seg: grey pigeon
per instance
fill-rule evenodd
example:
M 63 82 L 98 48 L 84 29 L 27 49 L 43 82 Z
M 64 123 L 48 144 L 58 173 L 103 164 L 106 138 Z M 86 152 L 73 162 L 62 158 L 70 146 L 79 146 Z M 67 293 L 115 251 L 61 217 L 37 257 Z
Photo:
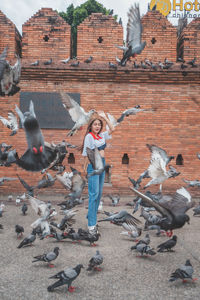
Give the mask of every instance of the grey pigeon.
M 103 263 L 103 257 L 100 253 L 99 250 L 97 250 L 95 255 L 89 260 L 89 262 L 87 270 L 88 271 L 94 270 L 101 271 L 101 268 L 97 267 Z
M 196 187 L 194 186 L 199 187 L 200 187 L 200 181 L 198 180 L 193 180 L 189 181 L 189 180 L 182 179 L 184 182 L 188 184 L 188 187 Z
M 193 213 L 194 211 L 193 216 L 195 216 L 200 215 L 200 205 L 199 205 L 193 209 Z
M 66 107 L 72 119 L 75 123 L 75 124 L 72 129 L 71 129 L 67 135 L 68 136 L 73 136 L 80 128 L 88 123 L 91 117 L 96 111 L 93 109 L 88 112 L 85 112 L 85 111 L 75 100 L 70 97 L 67 93 L 61 92 L 60 94 L 62 102 Z
M 84 60 L 84 62 L 88 64 L 89 62 L 90 64 L 93 58 L 91 55 L 88 59 Z
M 124 236 L 127 236 L 135 241 L 136 241 L 139 236 L 141 235 L 142 231 L 142 229 L 130 224 L 124 223 L 122 223 L 122 226 L 126 231 L 121 232 L 120 234 Z
M 131 247 L 131 250 L 135 250 L 141 254 L 141 256 L 147 255 L 145 256 L 151 255 L 155 255 L 156 253 L 153 248 L 152 248 L 148 245 L 145 243 L 140 242 L 138 243 L 134 246 Z
M 17 57 L 17 61 L 14 66 L 13 65 L 12 67 L 6 59 L 7 53 L 7 48 L 5 48 L 3 52 L 0 56 L 0 96 L 4 96 L 6 95 L 11 96 L 17 93 L 20 89 L 17 85 L 19 83 L 21 74 L 21 63 L 19 57 Z
M 158 203 L 153 201 L 152 199 L 135 189 L 131 187 L 132 190 L 138 195 L 147 203 L 151 206 L 155 207 L 156 210 L 161 214 L 163 218 L 161 220 L 157 225 L 159 225 L 162 229 L 166 231 L 170 230 L 170 232 L 167 236 L 171 237 L 173 233 L 172 230 L 183 227 L 187 221 L 188 224 L 190 219 L 189 217 L 185 212 L 194 206 L 194 201 L 192 201 L 192 198 L 188 191 L 184 188 L 183 187 L 177 190 L 175 194 L 171 196 L 166 195 L 162 197 L 160 201 Z
M 47 262 L 49 267 L 54 267 L 54 265 L 50 263 L 58 257 L 59 253 L 59 247 L 55 247 L 53 251 L 46 253 L 44 253 L 44 254 L 33 257 L 35 259 L 31 262 L 33 263 L 35 262 L 42 261 Z
M 35 241 L 36 237 L 36 232 L 34 229 L 31 234 L 30 234 L 26 237 L 24 238 L 22 242 L 21 242 L 17 248 L 22 248 L 24 246 L 28 246 L 33 245 L 31 244 Z
M 51 58 L 43 63 L 45 64 L 43 65 L 51 65 L 52 63 L 52 58 Z
M 16 226 L 15 224 L 15 231 L 17 234 L 17 238 L 24 236 L 23 235 L 24 230 L 23 226 L 21 226 L 17 224 Z
M 126 39 L 126 46 L 124 47 L 118 47 L 125 51 L 124 52 L 123 57 L 121 61 L 122 66 L 126 65 L 127 60 L 131 57 L 134 57 L 142 52 L 146 45 L 146 42 L 142 42 L 141 40 L 142 32 L 142 26 L 140 17 L 140 13 L 139 4 L 135 4 L 135 6 L 131 6 L 128 12 L 127 34 Z
M 109 62 L 108 64 L 110 68 L 115 69 L 117 69 L 117 65 L 112 63 L 113 62 Z
M 1 186 L 7 181 L 14 181 L 18 179 L 16 178 L 12 177 L 14 178 L 10 177 L 1 177 L 0 180 L 0 186 Z
M 34 110 L 34 106 L 32 101 L 30 100 L 29 111 L 22 113 L 20 109 L 16 105 L 16 111 L 20 119 L 23 128 L 24 128 L 26 135 L 26 139 L 28 144 L 28 148 L 26 152 L 22 156 L 16 160 L 16 164 L 22 168 L 28 171 L 40 171 L 48 167 L 55 158 L 56 154 L 49 147 L 45 146 L 44 139 L 37 120 Z
M 189 259 L 187 259 L 185 265 L 182 265 L 171 274 L 169 281 L 172 282 L 178 279 L 182 279 L 183 282 L 185 282 L 189 279 L 193 281 L 197 280 L 196 278 L 192 278 L 193 272 L 194 272 L 193 268 Z
M 25 216 L 28 209 L 28 207 L 26 203 L 24 203 L 21 209 L 24 216 Z
M 75 289 L 76 288 L 71 286 L 72 282 L 77 278 L 81 271 L 81 268 L 83 268 L 83 266 L 82 264 L 78 264 L 76 267 L 72 268 L 66 268 L 63 270 L 59 272 L 53 276 L 50 277 L 50 279 L 59 279 L 55 283 L 49 286 L 48 286 L 47 290 L 50 292 L 53 292 L 55 288 L 56 288 L 65 284 L 68 286 L 68 291 L 70 292 L 74 292 Z
M 36 187 L 36 188 L 40 189 L 49 187 L 54 185 L 56 178 L 57 177 L 52 177 L 52 175 L 50 173 L 46 172 L 43 176 L 41 180 L 40 179 Z
M 0 120 L 3 124 L 5 126 L 9 129 L 11 130 L 11 132 L 10 136 L 14 136 L 17 133 L 18 129 L 18 124 L 16 116 L 12 113 L 14 112 L 9 112 L 8 115 L 8 119 L 4 118 L 5 117 L 0 116 Z
M 111 167 L 111 166 L 107 164 L 105 165 L 104 166 L 103 161 L 99 151 L 96 146 L 94 149 L 91 149 L 87 147 L 86 149 L 87 155 L 88 158 L 93 167 L 94 171 L 92 171 L 92 173 L 87 174 L 87 178 L 88 178 L 94 175 L 98 175 L 104 172 L 104 170 L 105 170 Z
M 112 195 L 108 194 L 107 196 L 111 199 L 112 203 L 112 206 L 117 206 L 119 202 L 120 198 L 120 195 L 118 194 L 116 195 Z
M 123 121 L 125 117 L 128 117 L 130 115 L 136 115 L 138 112 L 145 111 L 145 109 L 141 109 L 140 105 L 136 105 L 135 107 L 125 110 L 121 115 L 120 118 L 117 119 L 118 124 L 119 123 Z
M 89 242 L 91 246 L 96 246 L 98 245 L 94 242 L 98 241 L 100 236 L 101 236 L 99 232 L 95 230 L 91 233 L 92 232 L 84 230 L 81 228 L 78 229 L 78 235 L 79 233 L 80 240 L 84 240 Z
M 79 62 L 79 61 L 75 62 L 74 62 L 69 65 L 73 67 L 78 67 L 80 63 Z
M 33 197 L 34 197 L 34 191 L 35 187 L 33 186 L 31 186 L 23 179 L 17 174 L 18 177 L 21 183 L 24 187 L 26 190 L 28 194 L 29 195 Z
M 126 211 L 125 210 L 121 210 L 119 213 L 115 213 L 110 216 L 109 216 L 106 218 L 98 221 L 98 222 L 109 221 L 114 224 L 117 225 L 122 225 L 122 223 L 132 224 L 132 225 L 136 226 L 141 223 L 140 221 L 131 215 Z
M 168 251 L 174 251 L 170 249 L 174 248 L 177 242 L 177 237 L 175 234 L 171 239 L 166 241 L 166 242 L 163 243 L 158 245 L 157 248 L 160 248 L 156 251 L 159 252 L 164 252 L 165 250 Z

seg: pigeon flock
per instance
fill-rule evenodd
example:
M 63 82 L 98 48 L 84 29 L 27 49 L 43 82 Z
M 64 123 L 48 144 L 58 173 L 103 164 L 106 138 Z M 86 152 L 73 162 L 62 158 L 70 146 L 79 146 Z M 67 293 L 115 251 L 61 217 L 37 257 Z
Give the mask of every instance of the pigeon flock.
M 108 261 L 112 265 L 112 257 L 105 256 L 103 251 L 97 250 L 88 261 L 88 266 L 84 266 L 77 256 L 75 266 L 56 266 L 64 247 L 52 247 L 52 243 L 71 247 L 74 243 L 86 251 L 92 247 L 101 245 L 101 237 L 106 223 L 114 229 L 123 228 L 119 236 L 119 241 L 130 240 L 132 246 L 127 248 L 135 258 L 145 258 L 153 263 L 155 257 L 162 255 L 176 255 L 176 245 L 180 243 L 180 247 L 185 247 L 184 242 L 178 235 L 179 229 L 190 223 L 190 217 L 186 212 L 193 207 L 194 216 L 200 216 L 200 205 L 196 205 L 186 187 L 179 187 L 175 193 L 171 195 L 163 194 L 162 184 L 167 180 L 171 180 L 181 174 L 170 164 L 175 156 L 168 156 L 167 151 L 153 144 L 146 145 L 151 154 L 150 163 L 147 169 L 142 171 L 138 179 L 128 178 L 132 184 L 131 189 L 136 197 L 133 202 L 127 204 L 133 208 L 132 213 L 120 208 L 120 194 L 108 194 L 107 196 L 111 202 L 112 212 L 104 211 L 102 206 L 99 210 L 105 217 L 99 219 L 99 230 L 93 234 L 81 227 L 75 228 L 78 218 L 79 209 L 75 210 L 75 206 L 83 207 L 85 198 L 83 194 L 88 179 L 82 176 L 80 171 L 73 168 L 67 173 L 65 169 L 64 160 L 68 153 L 67 148 L 78 148 L 64 140 L 57 144 L 47 142 L 42 134 L 32 100 L 30 99 L 28 111 L 23 112 L 16 104 L 15 112 L 11 111 L 5 116 L 0 116 L 1 123 L 10 130 L 10 139 L 19 132 L 20 124 L 24 131 L 27 143 L 27 148 L 24 154 L 19 158 L 17 150 L 3 142 L 0 145 L 0 165 L 6 167 L 15 164 L 26 171 L 42 173 L 33 187 L 17 173 L 16 178 L 4 177 L 0 178 L 0 186 L 9 182 L 19 180 L 25 190 L 23 195 L 16 195 L 16 206 L 20 207 L 19 223 L 15 225 L 16 241 L 16 251 L 25 251 L 28 257 L 30 247 L 38 241 L 41 247 L 39 252 L 29 259 L 31 268 L 31 261 L 40 269 L 46 262 L 50 268 L 57 268 L 58 273 L 50 274 L 47 279 L 53 279 L 54 283 L 46 285 L 46 291 L 52 293 L 66 285 L 68 292 L 74 292 L 75 288 L 72 284 L 78 276 L 84 274 L 98 276 L 96 271 L 106 271 L 103 262 Z M 127 36 L 126 46 L 116 46 L 123 50 L 123 56 L 121 60 L 116 58 L 118 64 L 108 63 L 110 69 L 117 69 L 119 65 L 124 66 L 133 57 L 142 52 L 147 42 L 141 40 L 142 31 L 139 4 L 131 7 L 128 13 Z M 0 97 L 13 95 L 20 90 L 19 86 L 21 71 L 21 63 L 19 57 L 13 67 L 6 59 L 8 49 L 6 47 L 0 56 Z M 68 138 L 75 135 L 83 126 L 87 125 L 91 117 L 98 112 L 94 109 L 87 112 L 70 96 L 66 93 L 60 92 L 63 108 L 67 110 L 74 124 L 73 128 L 67 134 Z M 189 255 L 198 260 L 192 249 L 188 250 L 187 257 L 183 259 L 186 263 L 176 267 L 165 281 L 172 282 L 179 280 L 193 282 L 198 279 L 193 277 L 194 269 L 188 257 Z M 63 201 L 57 204 L 59 211 L 49 202 L 43 201 L 38 198 L 39 189 L 46 189 L 53 186 L 55 181 L 60 182 L 66 191 Z M 103 164 L 99 149 L 87 149 L 87 156 L 95 171 L 87 177 L 101 173 L 112 166 Z M 109 113 L 106 114 L 113 126 L 120 126 L 125 118 L 150 111 L 137 105 L 124 111 L 117 119 Z M 164 63 L 155 64 L 147 59 L 139 64 L 134 60 L 133 68 L 152 69 L 169 69 L 174 64 L 165 59 Z M 184 61 L 180 59 L 176 62 L 181 63 L 181 69 L 197 67 L 195 58 L 184 66 Z M 30 214 L 36 218 L 30 225 L 30 230 L 28 234 L 23 222 Z M 159 238 L 167 236 L 166 240 L 153 246 L 151 239 L 154 230 L 156 230 L 155 238 Z M 200 186 L 200 180 L 182 180 L 190 188 Z M 73 67 L 79 67 L 80 62 L 76 60 L 70 63 L 70 57 L 60 61 L 64 64 L 69 64 Z M 0 216 L 3 222 L 7 215 L 3 204 L 0 204 Z M 154 195 L 148 189 L 153 185 L 159 185 L 159 191 Z M 93 57 L 91 56 L 83 62 L 90 65 L 93 61 Z M 53 58 L 42 63 L 47 66 L 52 64 Z M 0 233 L 5 232 L 4 224 L 0 224 Z M 40 64 L 39 59 L 30 65 L 34 67 Z M 48 250 L 43 249 L 44 242 L 50 246 Z M 141 208 L 138 218 L 134 215 Z M 150 179 L 146 184 L 142 183 L 146 178 Z M 10 203 L 14 196 L 10 195 Z M 40 271 L 36 276 L 40 277 Z M 196 155 L 200 160 L 200 155 Z

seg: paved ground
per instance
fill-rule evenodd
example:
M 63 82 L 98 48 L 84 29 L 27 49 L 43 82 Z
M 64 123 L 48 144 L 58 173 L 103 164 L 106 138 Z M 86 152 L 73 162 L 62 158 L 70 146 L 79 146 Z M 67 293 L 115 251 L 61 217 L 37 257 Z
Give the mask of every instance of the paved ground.
M 194 277 L 200 277 L 200 263 L 188 252 L 178 242 L 175 249 L 175 253 L 159 253 L 149 258 L 137 258 L 135 253 L 131 252 L 130 248 L 134 242 L 120 235 L 122 228 L 106 222 L 101 222 L 100 227 L 101 237 L 96 248 L 90 247 L 88 243 L 84 241 L 80 244 L 74 244 L 68 240 L 64 242 L 57 242 L 53 239 L 46 239 L 42 241 L 37 238 L 32 247 L 17 249 L 19 242 L 16 238 L 14 228 L 15 224 L 19 224 L 25 227 L 25 236 L 31 232 L 30 225 L 36 218 L 35 213 L 29 205 L 27 216 L 22 216 L 20 208 L 12 204 L 6 205 L 6 211 L 0 221 L 4 228 L 0 234 L 1 243 L 0 262 L 0 272 L 1 276 L 0 285 L 0 299 L 19 300 L 43 300 L 48 299 L 52 300 L 73 299 L 91 300 L 100 299 L 111 300 L 138 299 L 160 299 L 164 300 L 175 299 L 200 299 L 200 280 L 194 283 L 183 283 L 179 281 L 172 283 L 168 281 L 171 273 L 181 264 L 185 263 L 186 259 L 190 259 L 195 270 Z M 81 262 L 85 267 L 78 278 L 74 282 L 76 289 L 73 294 L 68 293 L 64 286 L 57 289 L 52 293 L 47 292 L 47 287 L 54 281 L 48 278 L 66 267 L 72 267 Z M 176 231 L 179 240 L 182 240 L 195 255 L 200 258 L 200 247 L 199 232 L 200 218 L 191 217 L 191 224 L 181 229 Z M 60 249 L 60 253 L 56 261 L 54 269 L 48 268 L 45 263 L 39 263 L 32 264 L 32 257 L 53 249 L 57 244 Z M 97 248 L 104 257 L 103 271 L 90 274 L 86 270 L 89 260 L 95 253 Z M 78 211 L 76 219 L 75 229 L 81 227 L 86 229 L 86 208 L 87 202 L 82 207 L 78 207 Z M 165 241 L 167 237 L 156 237 L 155 232 L 151 232 L 151 244 L 155 249 L 158 244 Z M 104 209 L 110 211 L 117 211 L 125 208 L 131 213 L 132 209 L 127 206 L 120 206 L 116 208 L 104 205 Z M 192 217 L 192 211 L 188 214 Z M 62 217 L 58 215 L 58 221 Z

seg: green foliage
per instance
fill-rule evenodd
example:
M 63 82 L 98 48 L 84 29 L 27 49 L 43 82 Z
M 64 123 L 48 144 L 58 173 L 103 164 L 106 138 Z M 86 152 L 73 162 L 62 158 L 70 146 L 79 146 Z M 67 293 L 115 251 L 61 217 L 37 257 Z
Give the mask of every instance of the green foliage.
M 66 12 L 60 12 L 59 14 L 70 26 L 71 24 L 71 40 L 72 50 L 71 57 L 75 57 L 77 52 L 77 26 L 84 21 L 85 17 L 86 18 L 93 13 L 101 13 L 108 16 L 111 10 L 110 9 L 106 9 L 102 4 L 94 0 L 89 0 L 84 3 L 74 8 L 73 4 L 70 4 L 67 8 Z M 117 20 L 117 15 L 114 15 L 115 20 Z

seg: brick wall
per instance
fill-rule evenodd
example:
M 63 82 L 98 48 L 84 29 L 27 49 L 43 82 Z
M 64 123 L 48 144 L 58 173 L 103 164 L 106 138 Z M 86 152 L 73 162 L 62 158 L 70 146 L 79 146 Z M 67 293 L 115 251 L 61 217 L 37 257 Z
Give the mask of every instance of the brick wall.
M 118 57 L 122 56 L 122 51 L 118 49 L 115 45 L 123 46 L 123 29 L 121 25 L 116 22 L 112 16 L 104 15 L 100 13 L 93 13 L 80 24 L 77 29 L 77 56 L 79 60 L 84 60 L 90 57 L 88 56 L 93 56 L 94 62 L 108 62 L 110 61 L 115 62 L 115 57 L 118 56 Z
M 179 69 L 172 72 L 171 70 L 155 72 L 148 70 L 121 70 L 116 72 L 108 69 L 100 70 L 94 67 L 89 70 L 85 69 L 85 76 L 83 69 L 74 71 L 69 67 L 54 69 L 54 78 L 49 79 L 49 74 L 52 70 L 38 67 L 34 71 L 28 67 L 22 67 L 22 79 L 20 85 L 22 91 L 53 92 L 65 91 L 71 93 L 75 92 L 81 94 L 81 104 L 86 111 L 92 108 L 109 112 L 118 118 L 122 111 L 138 104 L 143 108 L 153 109 L 154 112 L 141 113 L 135 116 L 130 116 L 123 121 L 113 134 L 112 140 L 108 142 L 108 146 L 106 150 L 106 159 L 108 163 L 112 164 L 111 177 L 112 186 L 104 189 L 115 192 L 130 193 L 128 176 L 136 178 L 149 166 L 150 154 L 145 143 L 155 144 L 165 149 L 169 155 L 182 155 L 184 162 L 184 166 L 176 166 L 176 159 L 170 163 L 182 173 L 178 178 L 170 179 L 164 183 L 163 192 L 173 191 L 185 183 L 181 179 L 199 179 L 199 167 L 200 162 L 195 155 L 199 150 L 199 141 L 198 136 L 200 128 L 199 119 L 199 108 L 200 104 L 199 89 L 199 68 L 192 70 L 186 75 Z M 13 144 L 21 156 L 27 148 L 23 130 L 21 128 L 17 136 L 9 137 L 9 130 L 0 123 L 1 141 Z M 26 179 L 28 183 L 34 185 L 39 180 L 39 173 L 27 172 L 14 166 L 9 168 L 0 167 L 0 176 L 14 176 L 18 174 Z M 46 141 L 58 142 L 66 138 L 66 130 L 42 130 Z M 19 94 L 12 97 L 1 98 L 1 115 L 5 116 L 10 109 L 14 109 L 14 104 L 19 102 Z M 81 170 L 83 162 L 81 154 L 76 150 L 70 149 L 68 153 L 74 153 L 75 161 L 74 167 Z M 67 139 L 71 143 L 81 145 L 85 130 L 85 128 L 75 136 Z M 57 182 L 55 186 L 45 191 L 45 193 L 64 192 L 64 188 Z M 9 184 L 9 191 L 23 191 L 20 182 Z M 122 164 L 122 156 L 127 153 L 130 161 L 128 165 Z M 6 193 L 8 185 L 1 186 L 2 193 Z M 191 189 L 192 193 L 199 195 L 199 189 Z M 65 159 L 66 171 L 70 171 L 67 159 Z M 153 186 L 150 191 L 156 191 L 159 187 Z M 147 178 L 142 185 L 147 183 Z M 83 79 L 80 82 L 79 76 Z
M 142 41 L 146 41 L 146 46 L 141 54 L 136 57 L 138 62 L 146 58 L 155 62 L 159 61 L 163 62 L 165 58 L 175 63 L 176 59 L 177 32 L 176 29 L 159 11 L 149 11 L 141 18 L 143 28 Z
M 42 8 L 35 14 L 26 22 L 22 25 L 23 39 L 23 50 L 22 52 L 23 58 L 29 59 L 33 59 L 46 60 L 50 58 L 60 60 L 65 59 L 70 56 L 70 26 L 60 17 L 56 11 L 54 11 L 50 8 Z
M 182 52 L 183 53 L 183 57 L 185 61 L 190 61 L 196 56 L 198 64 L 200 61 L 200 18 L 196 18 L 185 27 L 182 32 L 180 36 L 180 41 L 181 39 L 182 43 L 180 46 L 179 52 L 181 53 Z
M 21 36 L 16 27 L 12 22 L 12 21 L 7 18 L 1 10 L 0 12 L 0 52 L 1 54 L 5 47 L 8 47 L 7 56 L 7 58 L 8 60 L 15 59 L 15 53 L 19 55 L 21 55 Z

